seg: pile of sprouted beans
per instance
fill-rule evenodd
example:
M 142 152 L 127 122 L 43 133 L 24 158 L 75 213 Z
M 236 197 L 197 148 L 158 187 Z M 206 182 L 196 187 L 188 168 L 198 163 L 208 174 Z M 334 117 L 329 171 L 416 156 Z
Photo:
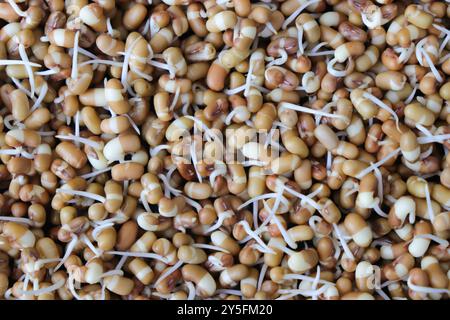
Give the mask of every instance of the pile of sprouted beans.
M 201 0 L 5 0 L 0 3 L 0 130 L 0 299 L 68 300 L 239 299 L 290 299 L 335 300 L 339 299 L 434 300 L 449 299 L 450 255 L 449 247 L 450 227 L 450 5 L 449 1 L 337 0 Z

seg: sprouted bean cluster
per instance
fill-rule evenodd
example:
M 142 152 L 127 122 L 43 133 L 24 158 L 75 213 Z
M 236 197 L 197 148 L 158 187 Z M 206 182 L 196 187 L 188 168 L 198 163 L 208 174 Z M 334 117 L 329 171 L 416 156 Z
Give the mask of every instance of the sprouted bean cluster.
M 69 300 L 146 299 L 396 299 L 449 299 L 450 255 L 448 239 L 450 235 L 450 58 L 449 1 L 339 0 L 92 0 L 5 0 L 0 3 L 0 299 Z

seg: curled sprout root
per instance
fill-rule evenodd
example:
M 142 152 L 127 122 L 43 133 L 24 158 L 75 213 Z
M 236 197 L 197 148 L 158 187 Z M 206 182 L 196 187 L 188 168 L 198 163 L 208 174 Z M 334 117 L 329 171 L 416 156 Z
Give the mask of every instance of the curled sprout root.
M 2 5 L 1 53 L 0 114 L 1 143 L 0 154 L 0 299 L 65 299 L 94 300 L 211 299 L 346 300 L 351 299 L 402 300 L 449 299 L 448 263 L 450 220 L 450 115 L 450 31 L 447 25 L 450 2 L 289 0 L 283 1 L 136 1 L 76 1 L 63 1 L 37 9 L 36 2 L 7 0 Z

